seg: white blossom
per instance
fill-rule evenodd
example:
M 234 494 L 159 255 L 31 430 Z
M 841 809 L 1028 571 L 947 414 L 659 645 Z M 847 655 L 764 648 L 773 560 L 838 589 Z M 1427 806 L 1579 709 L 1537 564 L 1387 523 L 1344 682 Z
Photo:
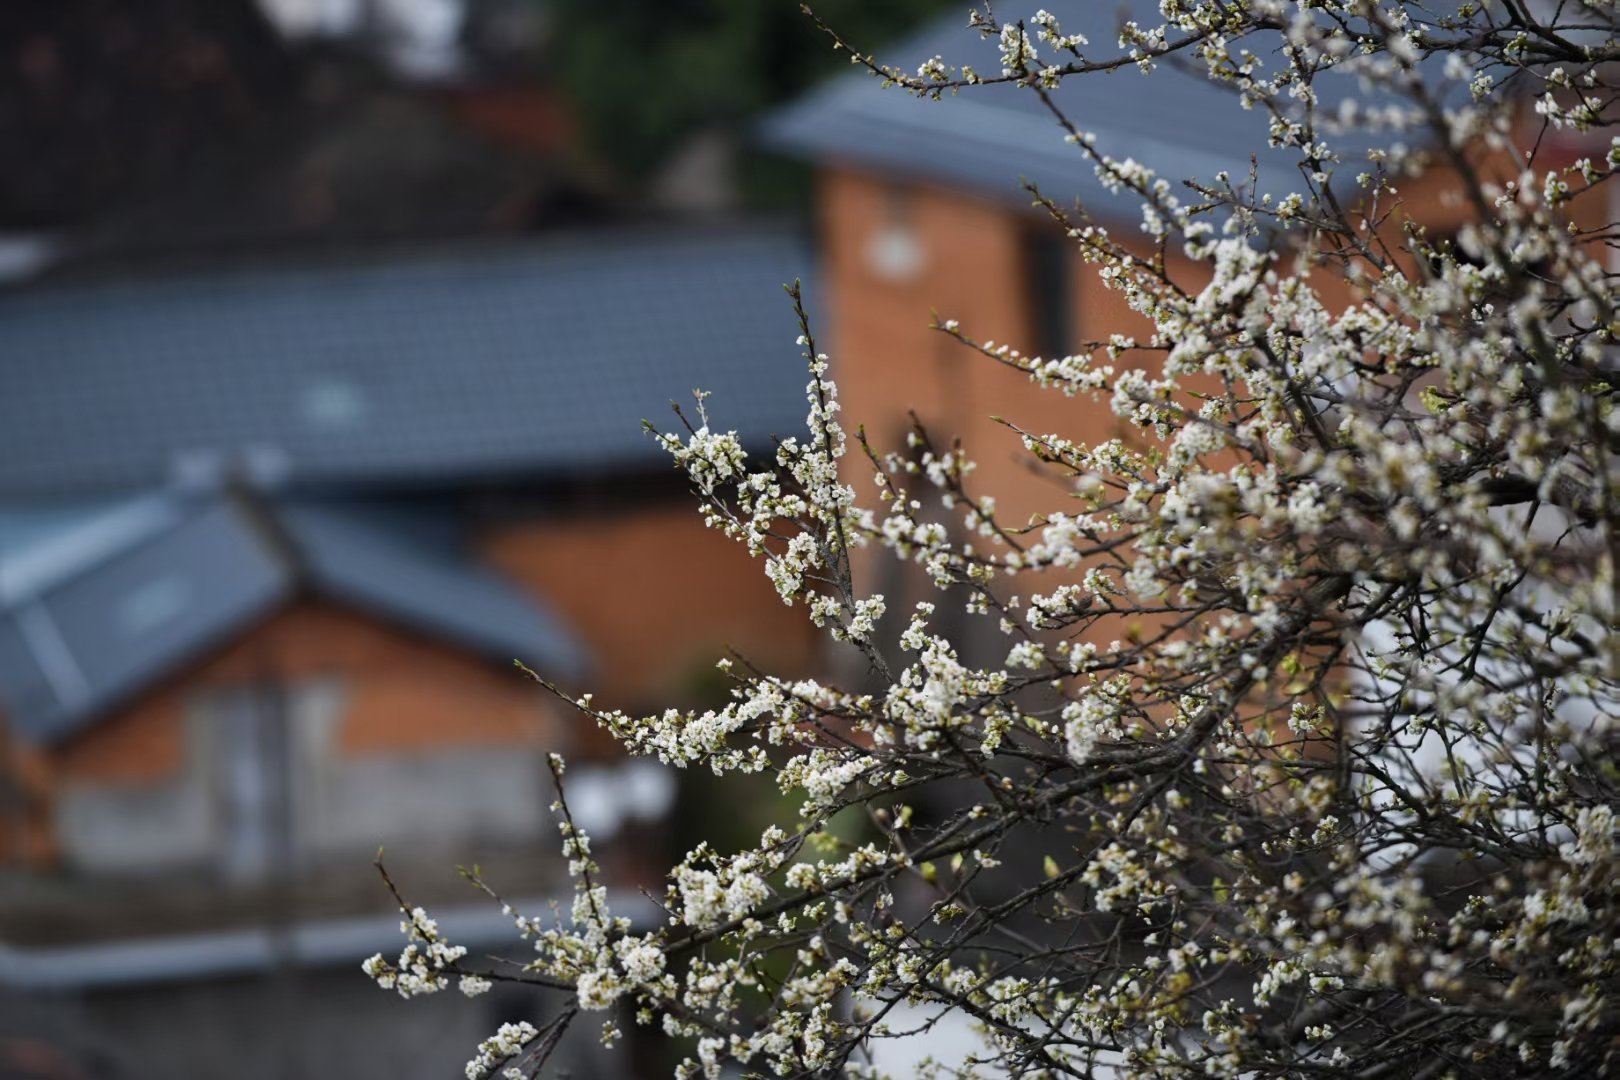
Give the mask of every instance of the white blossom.
M 1620 11 L 1611 3 L 1431 6 L 1402 0 L 1164 0 L 1097 45 L 1050 14 L 975 10 L 970 28 L 1000 54 L 1000 78 L 932 55 L 912 71 L 852 56 L 887 84 L 936 100 L 948 90 L 1034 93 L 1061 146 L 1131 215 L 1127 229 L 1055 191 L 1039 195 L 1079 262 L 1139 320 L 1047 358 L 976 336 L 968 316 L 937 321 L 943 340 L 1052 394 L 1040 429 L 1007 416 L 1008 451 L 1052 481 L 1047 512 L 1015 521 L 962 444 L 918 421 L 897 447 L 848 443 L 830 359 L 800 307 L 807 425 L 759 461 L 699 403 L 695 426 L 656 436 L 699 496 L 703 520 L 754 555 L 777 593 L 856 660 L 848 687 L 724 666 L 733 688 L 724 704 L 635 716 L 563 695 L 632 753 L 718 773 L 769 773 L 795 811 L 734 852 L 701 842 L 669 870 L 657 926 L 615 915 L 589 843 L 557 802 L 574 904 L 550 920 L 505 912 L 535 952 L 520 974 L 571 991 L 578 1009 L 625 1015 L 683 1044 L 677 1075 L 879 1073 L 862 1055 L 902 1029 L 901 1008 L 967 1015 L 983 1037 L 982 1055 L 935 1071 L 1179 1077 L 1383 1076 L 1411 1067 L 1502 1075 L 1598 1076 L 1618 1069 L 1616 831 L 1620 650 L 1615 597 L 1620 474 L 1612 209 L 1620 140 L 1594 138 L 1611 120 Z M 1053 86 L 1160 77 L 1172 62 L 1209 76 L 1209 100 L 1249 114 L 1272 159 L 1297 167 L 1179 182 L 1078 124 Z M 489 986 L 422 910 L 407 908 L 400 959 L 370 958 L 365 972 L 404 996 Z M 538 1037 L 527 1025 L 482 1045 L 468 1076 L 486 1076 Z M 1443 228 L 1406 205 L 1418 178 L 1450 187 Z M 1581 148 L 1554 159 L 1542 125 Z M 877 579 L 907 616 L 893 625 Z M 887 558 L 912 576 L 872 573 Z

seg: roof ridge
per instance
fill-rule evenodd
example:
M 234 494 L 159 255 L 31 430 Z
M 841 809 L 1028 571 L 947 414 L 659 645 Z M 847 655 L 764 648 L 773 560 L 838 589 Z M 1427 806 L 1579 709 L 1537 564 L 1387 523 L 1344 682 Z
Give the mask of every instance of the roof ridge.
M 88 293 L 159 290 L 187 285 L 330 274 L 398 273 L 431 266 L 490 265 L 566 259 L 584 251 L 603 258 L 695 243 L 705 244 L 779 241 L 801 235 L 805 228 L 792 218 L 759 216 L 708 222 L 628 223 L 606 227 L 580 227 L 521 237 L 474 237 L 455 240 L 299 252 L 218 262 L 207 260 L 153 266 L 124 266 L 102 273 L 48 275 L 0 287 L 0 306 L 18 301 L 62 296 L 77 298 Z

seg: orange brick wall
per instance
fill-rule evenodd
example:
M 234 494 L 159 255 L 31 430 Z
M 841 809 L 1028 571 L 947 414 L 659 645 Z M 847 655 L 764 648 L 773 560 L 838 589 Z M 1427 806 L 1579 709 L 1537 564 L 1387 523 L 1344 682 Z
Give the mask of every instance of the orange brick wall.
M 49 763 L 36 747 L 13 737 L 0 712 L 0 865 L 8 863 L 36 864 L 49 861 L 55 854 L 54 838 L 49 823 L 49 807 L 52 779 Z
M 1025 353 L 1035 351 L 1021 246 L 1023 234 L 1043 220 L 1033 209 L 833 166 L 820 173 L 819 213 L 826 284 L 821 319 L 831 332 L 821 336 L 840 386 L 846 426 L 864 425 L 878 450 L 903 446 L 907 407 L 916 409 L 941 447 L 959 435 L 978 469 L 969 479 L 970 492 L 994 495 L 1001 524 L 1015 529 L 1064 505 L 1063 489 L 1030 467 L 1030 457 L 1013 433 L 990 418 L 998 415 L 1035 434 L 1053 433 L 1092 443 L 1112 437 L 1139 444 L 1142 437 L 1114 416 L 1107 402 L 1038 388 L 1024 375 L 995 363 L 929 327 L 934 317 L 957 320 L 968 337 L 1007 343 Z M 1070 265 L 1073 345 L 1119 333 L 1145 338 L 1152 327 L 1072 251 Z M 1427 224 L 1436 237 L 1453 231 L 1470 213 L 1457 194 L 1457 178 L 1437 171 L 1402 184 L 1403 217 Z M 872 238 L 899 221 L 910 228 L 921 245 L 917 273 L 899 280 L 880 273 L 871 256 Z M 881 553 L 868 548 L 856 566 L 864 588 L 888 592 L 891 606 L 924 597 Z M 1167 265 L 1172 280 L 1194 292 L 1207 280 L 1207 267 L 1170 252 Z M 1330 307 L 1348 302 L 1348 288 L 1326 267 L 1316 270 L 1314 284 Z M 852 454 L 845 472 L 866 504 L 874 503 L 868 462 Z M 1110 623 L 1091 628 L 1090 636 L 1106 639 L 1130 628 Z M 1400 243 L 1399 216 L 1388 225 L 1390 243 Z M 1115 236 L 1130 236 L 1129 227 L 1116 227 Z
M 978 493 L 995 495 L 1003 525 L 1022 526 L 1031 514 L 1053 510 L 1056 488 L 1027 469 L 1028 456 L 1011 432 L 990 419 L 994 414 L 1036 433 L 1054 433 L 1091 442 L 1135 436 L 1112 413 L 1107 403 L 1038 389 L 1023 375 L 984 358 L 929 327 L 933 314 L 958 320 L 967 335 L 1033 352 L 1019 237 L 1040 217 L 1012 200 L 994 201 L 830 165 L 820 173 L 819 219 L 826 286 L 822 311 L 811 314 L 831 331 L 819 336 L 833 359 L 848 428 L 863 424 L 879 450 L 900 448 L 909 408 L 916 409 L 942 447 L 958 435 L 979 467 L 969 483 Z M 1079 340 L 1097 340 L 1118 332 L 1145 338 L 1150 322 L 1128 308 L 1121 293 L 1104 287 L 1096 271 L 1071 257 L 1074 333 Z M 1386 227 L 1390 244 L 1401 243 L 1399 221 L 1406 218 L 1428 224 L 1432 236 L 1445 236 L 1471 215 L 1453 175 L 1438 170 L 1401 182 L 1402 210 Z M 922 246 L 919 272 L 905 280 L 888 280 L 874 269 L 868 251 L 873 237 L 898 217 L 911 227 Z M 1208 278 L 1206 268 L 1172 252 L 1167 262 L 1171 278 L 1194 291 Z M 1322 267 L 1313 280 L 1329 305 L 1345 303 L 1349 293 Z M 851 457 L 850 474 L 865 501 L 872 497 L 866 461 Z M 1500 174 L 1499 163 L 1482 162 L 1481 168 Z M 1129 226 L 1114 228 L 1116 236 L 1129 236 Z
M 407 751 L 445 745 L 535 739 L 554 722 L 555 706 L 513 668 L 467 654 L 436 640 L 415 635 L 357 613 L 323 604 L 304 604 L 284 612 L 262 630 L 241 641 L 198 673 L 196 680 L 222 684 L 249 682 L 266 670 L 284 672 L 290 679 L 332 674 L 345 678 L 349 691 L 349 710 L 344 719 L 340 745 L 348 753 Z
M 914 407 L 942 447 L 958 435 L 979 467 L 969 484 L 979 492 L 995 494 L 1003 523 L 1021 525 L 1032 512 L 1051 510 L 1053 488 L 1024 467 L 1028 456 L 1014 434 L 990 418 L 998 415 L 1030 431 L 1097 440 L 1126 433 L 1104 402 L 1040 390 L 1019 373 L 996 364 L 929 327 L 932 313 L 958 320 L 964 333 L 978 340 L 1004 342 L 1028 353 L 1032 338 L 1019 237 L 1040 219 L 1016 206 L 925 187 L 905 188 L 905 213 L 922 246 L 922 268 L 907 281 L 887 280 L 871 267 L 867 245 L 895 211 L 896 188 L 890 182 L 854 170 L 829 169 L 822 176 L 820 204 L 829 347 L 849 427 L 864 424 L 877 449 L 898 449 L 907 424 L 906 409 Z M 1149 325 L 1075 257 L 1073 265 L 1074 330 L 1081 339 L 1145 331 Z M 867 464 L 852 458 L 850 468 L 863 498 L 871 498 Z M 1191 281 L 1195 272 L 1181 260 L 1172 270 Z
M 616 515 L 539 520 L 493 528 L 483 542 L 486 559 L 542 596 L 584 638 L 600 663 L 588 686 L 602 704 L 664 706 L 693 689 L 694 680 L 706 679 L 729 645 L 770 671 L 805 672 L 811 661 L 814 638 L 802 608 L 785 608 L 764 576 L 762 563 L 749 557 L 742 547 L 703 525 L 695 501 Z

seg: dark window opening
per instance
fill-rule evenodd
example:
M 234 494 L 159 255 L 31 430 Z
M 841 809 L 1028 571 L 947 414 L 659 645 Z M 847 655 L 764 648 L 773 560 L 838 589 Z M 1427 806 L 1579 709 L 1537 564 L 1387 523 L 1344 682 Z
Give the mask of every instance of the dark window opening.
M 1028 351 L 1047 358 L 1066 355 L 1074 348 L 1076 327 L 1073 315 L 1074 294 L 1072 269 L 1072 244 L 1062 232 L 1052 227 L 1036 227 L 1026 230 L 1023 236 L 1023 256 L 1029 334 Z

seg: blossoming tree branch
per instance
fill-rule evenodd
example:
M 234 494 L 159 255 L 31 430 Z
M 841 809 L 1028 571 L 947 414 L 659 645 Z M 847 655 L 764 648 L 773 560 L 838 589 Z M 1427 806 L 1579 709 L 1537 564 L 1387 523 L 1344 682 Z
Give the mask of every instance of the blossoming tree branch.
M 561 1013 L 505 1027 L 476 1049 L 467 1076 L 535 1076 L 569 1023 L 649 1025 L 683 1047 L 678 1075 L 879 1076 L 882 1043 L 961 1019 L 980 1035 L 976 1054 L 931 1065 L 936 1076 L 1349 1077 L 1599 1076 L 1620 1069 L 1620 862 L 1616 862 L 1620 450 L 1613 261 L 1619 140 L 1597 140 L 1620 116 L 1620 15 L 1611 0 L 1421 3 L 1411 0 L 1161 0 L 1161 25 L 1123 24 L 1115 41 L 1089 42 L 1046 12 L 975 11 L 969 32 L 998 40 L 1002 69 L 980 73 L 934 56 L 903 70 L 851 51 L 892 92 L 936 98 L 1008 82 L 1039 98 L 1079 164 L 1140 205 L 1142 232 L 1118 239 L 1060 192 L 1030 192 L 1152 332 L 1091 342 L 1069 356 L 1029 356 L 945 320 L 936 329 L 1055 394 L 1106 402 L 1132 435 L 1100 442 L 1004 420 L 1008 440 L 1052 479 L 1049 513 L 1005 521 L 962 448 L 916 426 L 906 447 L 881 447 L 844 427 L 829 361 L 801 304 L 807 429 L 754 461 L 721 420 L 725 387 L 658 439 L 692 482 L 705 520 L 754 554 L 782 598 L 861 659 L 858 686 L 779 678 L 735 659 L 725 707 L 636 717 L 569 699 L 632 752 L 684 768 L 772 775 L 799 810 L 738 852 L 700 844 L 669 872 L 660 923 L 640 926 L 610 909 L 587 838 L 568 814 L 563 762 L 554 758 L 562 843 L 577 890 L 571 913 L 507 912 L 532 951 L 523 962 L 476 964 L 405 900 L 405 952 L 365 964 L 376 981 L 407 996 L 515 979 L 565 991 Z M 1269 114 L 1270 144 L 1299 165 L 1286 191 L 1227 174 L 1190 184 L 1118 158 L 1053 96 L 1057 86 L 1122 68 L 1193 67 L 1238 107 Z M 1454 177 L 1464 223 L 1436 238 L 1402 216 L 1403 189 L 1437 168 Z M 868 587 L 880 558 L 914 563 L 932 598 L 897 611 Z M 1548 162 L 1555 138 L 1584 137 L 1593 156 Z M 1002 640 L 991 663 L 968 659 L 967 634 Z M 1329 84 L 1374 104 L 1322 105 Z M 867 822 L 858 841 L 829 825 L 840 814 Z M 1171 253 L 1200 265 L 1197 281 L 1170 273 Z

